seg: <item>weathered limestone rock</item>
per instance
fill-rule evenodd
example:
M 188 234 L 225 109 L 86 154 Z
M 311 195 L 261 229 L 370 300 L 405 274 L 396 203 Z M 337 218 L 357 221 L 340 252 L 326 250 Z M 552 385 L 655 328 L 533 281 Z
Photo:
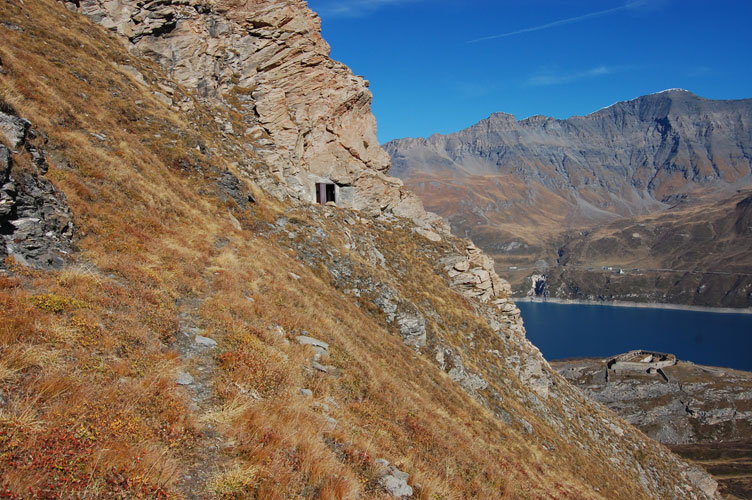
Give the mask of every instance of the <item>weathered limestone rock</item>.
M 195 339 L 194 340 L 196 344 L 202 347 L 212 348 L 217 346 L 217 342 L 214 340 L 210 338 L 199 335 L 196 335 Z
M 158 62 L 176 82 L 195 92 L 199 98 L 225 106 L 235 105 L 243 116 L 245 128 L 255 140 L 254 149 L 268 167 L 266 171 L 247 171 L 266 192 L 312 202 L 316 201 L 315 182 L 336 183 L 338 205 L 358 209 L 371 216 L 392 215 L 410 218 L 429 231 L 426 237 L 433 238 L 448 231 L 448 226 L 437 216 L 426 213 L 420 200 L 403 186 L 401 180 L 385 175 L 391 160 L 378 143 L 375 119 L 370 110 L 372 96 L 364 79 L 329 57 L 329 45 L 321 38 L 319 17 L 301 0 L 275 0 L 229 3 L 210 0 L 167 0 L 156 2 L 143 2 L 139 0 L 64 0 L 67 6 L 123 36 L 134 53 L 147 56 Z M 145 78 L 124 65 L 122 69 L 143 85 Z M 232 124 L 224 124 L 225 131 L 232 133 Z M 172 98 L 163 94 L 167 104 L 172 106 Z M 154 92 L 168 92 L 161 87 Z
M 718 496 L 718 483 L 702 469 L 697 466 L 690 465 L 685 472 L 691 483 L 695 485 L 708 497 L 712 498 Z
M 543 398 L 548 398 L 552 381 L 550 368 L 538 351 L 537 353 L 528 353 L 523 357 L 519 373 L 520 380 L 533 390 L 539 396 Z
M 175 382 L 179 385 L 190 385 L 194 383 L 194 379 L 189 373 L 185 372 L 180 372 L 177 377 Z
M 451 369 L 448 373 L 449 377 L 454 381 L 458 383 L 466 390 L 470 393 L 473 393 L 479 390 L 485 389 L 489 384 L 481 377 L 476 374 L 467 372 L 461 364 Z
M 306 335 L 301 335 L 296 337 L 296 341 L 301 345 L 309 345 L 313 346 L 316 350 L 320 349 L 324 351 L 328 352 L 329 348 L 329 344 L 325 342 Z
M 442 240 L 442 237 L 437 233 L 433 231 L 421 228 L 419 228 L 415 230 L 417 233 L 431 241 L 438 242 Z
M 495 298 L 507 296 L 511 293 L 511 286 L 496 274 L 492 260 L 473 244 L 469 242 L 466 247 L 466 252 L 464 256 L 459 255 L 443 259 L 444 267 L 450 279 L 451 286 L 470 298 L 477 298 L 482 302 L 486 302 Z
M 376 459 L 375 463 L 383 467 L 382 474 L 379 479 L 379 483 L 387 493 L 396 498 L 403 499 L 411 497 L 413 493 L 412 487 L 408 485 L 409 474 L 402 471 L 390 464 L 387 460 L 383 459 Z
M 426 343 L 426 322 L 424 317 L 417 309 L 410 305 L 409 309 L 401 311 L 397 315 L 397 322 L 405 344 L 416 347 L 423 347 Z
M 378 290 L 378 294 L 373 301 L 385 314 L 389 323 L 393 322 L 396 316 L 399 298 L 396 291 L 386 285 L 382 285 Z
M 17 148 L 25 143 L 26 136 L 31 124 L 30 122 L 18 116 L 0 111 L 0 131 L 8 142 L 12 148 Z
M 470 262 L 467 260 L 462 260 L 454 265 L 454 269 L 457 271 L 461 272 L 465 272 L 469 270 L 470 266 Z

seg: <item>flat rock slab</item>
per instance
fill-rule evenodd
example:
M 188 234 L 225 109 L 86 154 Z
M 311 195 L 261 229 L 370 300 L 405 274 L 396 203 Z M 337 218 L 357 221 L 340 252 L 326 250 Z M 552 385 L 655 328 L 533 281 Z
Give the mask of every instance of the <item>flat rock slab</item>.
M 433 231 L 425 229 L 419 228 L 415 230 L 415 232 L 423 236 L 429 240 L 434 242 L 438 242 L 442 240 L 442 237 L 437 233 Z
M 317 361 L 313 361 L 312 366 L 315 370 L 332 375 L 337 376 L 339 373 L 338 369 L 334 366 L 330 365 L 323 365 Z
M 329 344 L 320 340 L 316 339 L 312 337 L 306 336 L 301 335 L 296 337 L 297 342 L 302 345 L 309 345 L 323 349 L 327 352 L 329 349 Z
M 200 346 L 212 348 L 217 346 L 217 342 L 214 340 L 210 338 L 201 336 L 202 335 L 196 335 L 195 339 L 195 343 Z
M 194 383 L 194 379 L 189 373 L 185 372 L 180 372 L 177 377 L 176 382 L 178 385 L 190 385 Z

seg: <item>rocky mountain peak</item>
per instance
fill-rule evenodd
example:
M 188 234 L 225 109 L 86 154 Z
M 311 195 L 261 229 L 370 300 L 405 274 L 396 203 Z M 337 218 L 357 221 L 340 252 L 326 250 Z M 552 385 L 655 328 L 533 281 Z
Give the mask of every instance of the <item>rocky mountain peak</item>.
M 750 173 L 752 166 L 747 149 L 752 142 L 752 100 L 720 101 L 704 99 L 684 90 L 673 89 L 612 105 L 589 115 L 560 120 L 537 115 L 517 122 L 513 116 L 497 113 L 473 126 L 453 134 L 432 137 L 429 143 L 393 141 L 385 145 L 400 175 L 409 170 L 428 171 L 447 168 L 460 172 L 513 174 L 523 176 L 526 184 L 539 183 L 546 189 L 551 189 L 577 208 L 573 213 L 599 218 L 650 212 L 672 196 L 707 188 L 719 192 L 728 192 Z M 520 165 L 533 165 L 532 169 L 518 170 Z M 579 197 L 587 190 L 586 201 Z

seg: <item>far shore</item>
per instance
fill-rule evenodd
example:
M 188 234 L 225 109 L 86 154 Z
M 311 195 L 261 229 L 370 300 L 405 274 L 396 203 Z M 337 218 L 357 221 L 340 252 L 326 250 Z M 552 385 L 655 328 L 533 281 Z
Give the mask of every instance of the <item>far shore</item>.
M 525 297 L 510 297 L 515 302 L 550 303 L 568 305 L 583 305 L 606 306 L 637 308 L 666 309 L 679 310 L 732 314 L 752 314 L 752 308 L 728 308 L 686 305 L 682 304 L 658 303 L 645 303 L 622 301 L 596 301 L 569 299 L 549 298 L 533 297 L 527 296 Z

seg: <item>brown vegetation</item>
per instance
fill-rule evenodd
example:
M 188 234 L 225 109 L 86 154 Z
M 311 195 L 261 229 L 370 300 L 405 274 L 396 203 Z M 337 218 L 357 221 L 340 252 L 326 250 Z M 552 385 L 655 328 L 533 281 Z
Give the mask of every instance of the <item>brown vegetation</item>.
M 429 358 L 404 345 L 369 302 L 345 295 L 333 287 L 326 269 L 305 267 L 284 234 L 269 235 L 271 226 L 281 214 L 302 225 L 322 224 L 330 246 L 344 250 L 341 212 L 326 224 L 318 207 L 293 209 L 244 185 L 259 201 L 246 209 L 217 197 L 216 172 L 237 171 L 232 158 L 253 158 L 252 146 L 219 131 L 211 113 L 197 102 L 194 112 L 176 112 L 113 64 L 133 64 L 152 82 L 165 80 L 157 67 L 128 55 L 110 34 L 50 0 L 3 3 L 1 97 L 49 137 L 50 179 L 64 191 L 75 216 L 78 253 L 63 271 L 31 271 L 9 260 L 0 280 L 0 485 L 5 498 L 180 498 L 187 494 L 189 471 L 201 470 L 209 475 L 200 494 L 212 498 L 387 498 L 379 485 L 376 458 L 384 457 L 409 474 L 419 500 L 487 498 L 634 498 L 629 476 L 614 476 L 592 464 L 576 443 L 569 443 L 512 395 L 526 391 L 512 373 L 487 359 L 479 361 L 499 375 L 495 386 L 504 388 L 509 411 L 524 416 L 537 427 L 535 438 L 499 420 L 441 372 Z M 406 297 L 435 309 L 441 336 L 457 344 L 471 344 L 474 352 L 503 348 L 469 302 L 450 290 L 426 257 L 436 253 L 399 225 L 369 229 L 381 242 L 391 266 L 402 271 Z M 219 342 L 202 364 L 180 351 L 181 315 L 188 315 L 202 334 Z M 340 372 L 336 377 L 310 369 L 311 348 L 295 344 L 294 337 L 305 332 L 332 345 L 327 363 Z M 206 386 L 191 389 L 174 384 L 179 370 L 198 375 L 207 366 Z M 557 453 L 546 453 L 541 443 L 556 443 Z M 317 406 L 299 392 L 308 387 Z M 595 406 L 577 410 L 601 416 Z M 196 390 L 206 397 L 197 405 Z M 227 112 L 227 120 L 243 119 Z

